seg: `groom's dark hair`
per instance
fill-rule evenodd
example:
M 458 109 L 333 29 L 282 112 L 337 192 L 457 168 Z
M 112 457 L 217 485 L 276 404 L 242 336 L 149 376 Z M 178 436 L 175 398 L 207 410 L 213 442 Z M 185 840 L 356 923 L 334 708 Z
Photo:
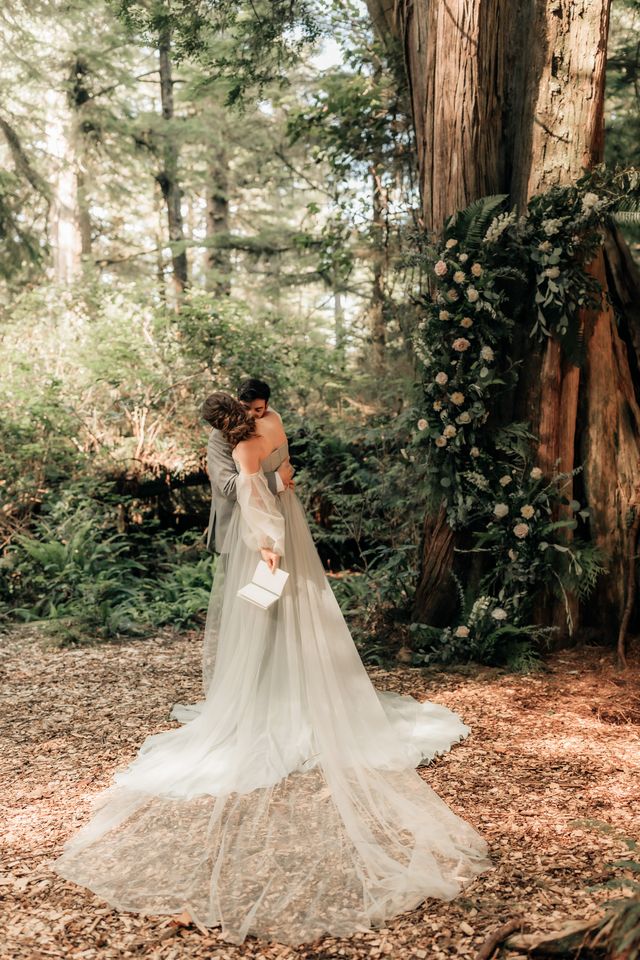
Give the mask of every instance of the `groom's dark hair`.
M 244 403 L 249 403 L 255 400 L 260 400 L 269 401 L 271 390 L 267 383 L 258 379 L 250 378 L 243 381 L 239 386 L 237 392 L 238 400 Z

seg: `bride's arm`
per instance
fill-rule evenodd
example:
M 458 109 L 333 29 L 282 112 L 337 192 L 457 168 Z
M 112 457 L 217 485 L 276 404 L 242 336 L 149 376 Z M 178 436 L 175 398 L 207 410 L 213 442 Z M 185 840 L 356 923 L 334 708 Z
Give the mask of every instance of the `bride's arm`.
M 278 556 L 284 556 L 285 525 L 284 518 L 278 507 L 276 498 L 269 487 L 259 461 L 260 447 L 251 441 L 239 443 L 235 449 L 234 454 L 240 468 L 236 485 L 237 500 L 241 511 L 241 531 L 244 542 L 252 549 L 274 554 Z M 268 561 L 268 557 L 263 555 L 264 559 Z

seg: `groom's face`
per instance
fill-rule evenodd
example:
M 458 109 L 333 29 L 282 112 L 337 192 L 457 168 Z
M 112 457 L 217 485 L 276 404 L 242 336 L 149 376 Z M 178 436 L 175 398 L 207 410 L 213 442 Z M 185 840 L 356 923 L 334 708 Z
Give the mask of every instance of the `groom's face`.
M 267 411 L 268 405 L 268 401 L 261 399 L 257 399 L 252 401 L 243 403 L 244 405 L 250 415 L 256 419 L 259 419 L 263 417 Z

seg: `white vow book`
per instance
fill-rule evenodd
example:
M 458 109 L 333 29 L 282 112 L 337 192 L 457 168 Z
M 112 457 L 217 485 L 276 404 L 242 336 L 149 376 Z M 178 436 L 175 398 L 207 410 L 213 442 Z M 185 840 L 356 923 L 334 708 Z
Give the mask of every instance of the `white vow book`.
M 259 607 L 267 609 L 279 599 L 283 591 L 289 575 L 286 571 L 279 569 L 272 573 L 265 561 L 261 560 L 257 566 L 250 583 L 238 590 L 237 596 L 242 598 Z

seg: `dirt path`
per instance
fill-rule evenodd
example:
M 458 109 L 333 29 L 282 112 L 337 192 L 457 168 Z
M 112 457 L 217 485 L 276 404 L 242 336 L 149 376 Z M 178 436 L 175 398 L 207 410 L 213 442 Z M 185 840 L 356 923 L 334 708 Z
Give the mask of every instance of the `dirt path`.
M 109 783 L 114 769 L 130 761 L 145 735 L 169 727 L 168 710 L 172 702 L 196 700 L 199 694 L 199 636 L 195 634 L 71 650 L 45 649 L 34 636 L 23 635 L 2 639 L 4 705 L 0 757 L 5 778 L 0 887 L 0 958 L 15 960 L 142 957 L 163 960 L 200 958 L 371 957 L 414 958 L 473 957 L 488 931 L 514 916 L 523 916 L 530 928 L 561 916 L 588 917 L 608 894 L 592 887 L 624 873 L 611 862 L 628 853 L 620 836 L 640 837 L 640 670 L 620 675 L 612 668 L 610 653 L 593 647 L 554 656 L 542 674 L 523 678 L 491 670 L 422 675 L 419 670 L 370 671 L 376 685 L 439 701 L 460 712 L 473 729 L 472 737 L 420 773 L 435 790 L 490 841 L 495 867 L 451 904 L 430 901 L 381 930 L 343 940 L 329 939 L 295 949 L 249 941 L 237 948 L 220 941 L 216 931 L 177 928 L 167 919 L 116 913 L 89 892 L 61 880 L 47 868 L 65 840 L 86 818 L 92 795 Z M 577 821 L 585 820 L 609 823 L 612 834 Z

